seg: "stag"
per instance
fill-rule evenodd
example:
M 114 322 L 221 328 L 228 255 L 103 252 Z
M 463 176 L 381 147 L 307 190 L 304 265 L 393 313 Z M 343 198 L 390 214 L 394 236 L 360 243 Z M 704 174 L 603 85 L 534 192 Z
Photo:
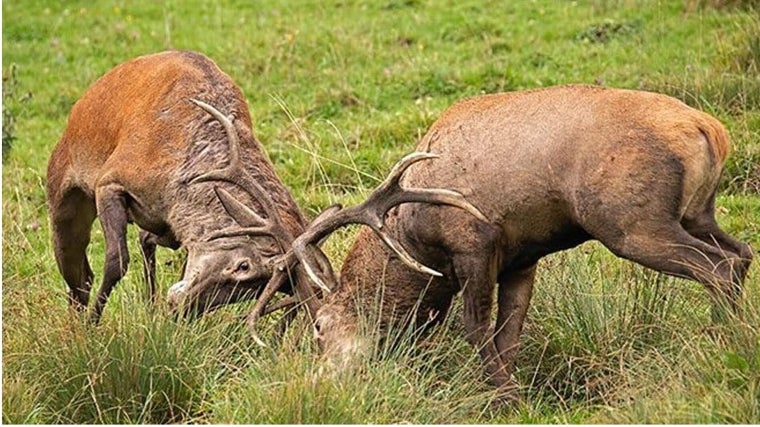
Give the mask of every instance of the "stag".
M 321 284 L 334 281 L 328 261 L 315 244 L 290 251 L 296 237 L 305 233 L 307 222 L 288 189 L 283 185 L 253 132 L 246 99 L 230 77 L 206 56 L 190 51 L 170 51 L 136 58 L 114 68 L 91 86 L 73 108 L 65 131 L 52 154 L 47 169 L 47 197 L 56 263 L 69 288 L 69 304 L 81 312 L 87 307 L 94 276 L 86 255 L 93 222 L 98 217 L 105 237 L 106 249 L 103 280 L 90 316 L 97 324 L 110 293 L 127 271 L 129 260 L 126 236 L 127 223 L 133 222 L 139 227 L 144 271 L 151 300 L 155 294 L 155 245 L 187 250 L 187 258 L 182 279 L 170 288 L 169 304 L 197 313 L 258 295 L 266 283 L 278 281 L 276 290 L 291 294 L 297 292 L 300 300 L 314 301 L 315 289 L 309 276 Z M 390 187 L 382 199 L 394 200 L 386 209 L 408 200 L 459 205 L 471 209 L 459 195 L 447 190 L 406 192 Z M 306 272 L 297 268 L 285 277 L 284 260 L 294 265 L 292 253 L 308 260 Z M 229 211 L 242 201 L 249 216 L 241 222 Z M 407 257 L 406 262 L 422 271 L 432 272 Z M 419 156 L 403 167 L 430 156 Z M 353 211 L 348 209 L 337 217 L 344 218 Z M 271 299 L 273 284 L 265 290 Z M 330 215 L 341 209 L 330 208 Z
M 242 93 L 229 76 L 204 55 L 187 51 L 171 51 L 139 57 L 119 65 L 95 82 L 73 107 L 66 129 L 50 157 L 47 173 L 47 197 L 55 257 L 60 271 L 69 288 L 69 304 L 81 311 L 87 308 L 93 277 L 86 253 L 94 220 L 98 216 L 105 237 L 106 251 L 103 278 L 91 315 L 93 322 L 98 321 L 111 291 L 127 271 L 129 256 L 126 239 L 126 225 L 132 221 L 141 229 L 140 240 L 149 295 L 155 295 L 155 245 L 185 249 L 188 255 L 182 279 L 176 286 L 194 287 L 213 282 L 218 292 L 199 303 L 210 309 L 230 299 L 239 300 L 255 293 L 269 279 L 268 262 L 283 250 L 271 239 L 221 235 L 219 231 L 240 228 L 219 201 L 215 191 L 226 190 L 256 207 L 263 203 L 282 229 L 293 235 L 301 234 L 307 222 L 289 192 L 276 175 L 271 163 L 253 134 L 247 104 Z M 247 193 L 228 181 L 215 181 L 205 174 L 224 162 L 238 162 L 270 196 L 264 201 L 246 199 Z M 234 118 L 241 148 L 237 159 L 230 158 L 226 146 L 227 130 L 207 113 L 210 103 Z
M 358 306 L 365 312 L 376 303 L 377 287 L 384 286 L 379 314 L 381 326 L 412 318 L 421 328 L 444 317 L 456 293 L 463 294 L 463 320 L 467 340 L 478 349 L 490 380 L 508 401 L 517 397 L 517 385 L 512 376 L 522 327 L 530 301 L 538 260 L 548 254 L 573 247 L 593 238 L 617 255 L 663 273 L 702 282 L 713 301 L 713 315 L 726 306 L 735 310 L 752 257 L 751 247 L 732 238 L 718 227 L 714 217 L 716 189 L 729 148 L 728 134 L 718 120 L 667 96 L 645 92 L 575 85 L 481 96 L 458 102 L 442 114 L 419 143 L 418 150 L 436 154 L 439 159 L 409 169 L 401 184 L 422 188 L 443 187 L 459 192 L 487 218 L 486 222 L 461 210 L 423 204 L 401 205 L 390 214 L 385 229 L 417 260 L 443 273 L 437 278 L 406 268 L 371 232 L 359 231 L 340 274 L 340 286 L 321 303 L 314 320 L 316 337 L 329 358 L 342 360 L 370 348 L 358 332 Z M 491 320 L 495 293 L 497 309 L 495 324 Z

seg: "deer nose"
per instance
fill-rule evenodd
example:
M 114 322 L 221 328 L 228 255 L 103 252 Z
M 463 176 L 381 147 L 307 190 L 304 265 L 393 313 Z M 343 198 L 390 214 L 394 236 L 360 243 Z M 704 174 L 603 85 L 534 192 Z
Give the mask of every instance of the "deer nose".
M 187 280 L 181 280 L 170 287 L 167 294 L 167 300 L 169 307 L 172 311 L 178 307 L 182 301 L 184 295 L 187 287 L 189 283 Z

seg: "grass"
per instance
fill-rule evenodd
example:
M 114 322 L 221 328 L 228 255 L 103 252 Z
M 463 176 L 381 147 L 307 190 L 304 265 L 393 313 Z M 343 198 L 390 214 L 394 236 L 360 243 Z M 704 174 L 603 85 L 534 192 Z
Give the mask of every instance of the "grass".
M 309 216 L 336 201 L 355 203 L 365 195 L 447 106 L 464 96 L 566 83 L 593 83 L 668 93 L 718 117 L 729 129 L 734 144 L 718 198 L 718 222 L 731 234 L 760 248 L 760 21 L 751 1 L 631 0 L 568 2 L 499 2 L 402 0 L 313 2 L 290 0 L 271 5 L 240 1 L 138 2 L 31 1 L 3 3 L 3 207 L 2 278 L 3 422 L 8 423 L 660 423 L 760 423 L 760 273 L 755 262 L 746 284 L 742 318 L 717 328 L 711 326 L 706 293 L 698 284 L 666 277 L 618 259 L 595 242 L 542 260 L 517 366 L 524 402 L 513 410 L 494 407 L 476 352 L 463 340 L 459 301 L 445 324 L 421 344 L 401 346 L 338 376 L 324 371 L 302 317 L 280 346 L 253 347 L 236 317 L 251 305 L 227 308 L 190 325 L 170 319 L 161 304 L 152 313 L 144 309 L 136 233 L 129 231 L 133 265 L 110 299 L 101 326 L 89 329 L 66 309 L 64 285 L 52 256 L 44 192 L 45 167 L 53 146 L 63 130 L 72 105 L 95 79 L 117 64 L 141 54 L 172 48 L 193 49 L 209 55 L 240 85 L 248 100 L 256 132 L 281 177 Z M 159 249 L 159 286 L 162 293 L 179 277 L 182 254 Z M 336 234 L 326 245 L 332 260 L 339 265 L 354 235 L 350 229 Z M 96 225 L 89 254 L 96 275 L 102 274 L 103 238 Z M 261 332 L 271 339 L 274 319 Z

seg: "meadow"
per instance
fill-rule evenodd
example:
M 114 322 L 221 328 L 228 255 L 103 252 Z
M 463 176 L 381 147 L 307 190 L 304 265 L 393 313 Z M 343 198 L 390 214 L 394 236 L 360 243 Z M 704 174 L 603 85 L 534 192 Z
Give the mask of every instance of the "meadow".
M 496 406 L 475 350 L 464 341 L 458 302 L 446 323 L 420 342 L 378 349 L 377 356 L 340 375 L 325 375 L 306 320 L 302 315 L 279 343 L 273 318 L 260 331 L 269 347 L 253 344 L 239 318 L 251 305 L 230 306 L 192 323 L 170 319 L 163 301 L 166 290 L 179 276 L 184 254 L 158 249 L 160 300 L 154 311 L 146 309 L 136 231 L 130 230 L 131 267 L 110 298 L 101 325 L 92 328 L 66 308 L 66 287 L 53 259 L 44 189 L 47 160 L 66 123 L 72 105 L 96 79 L 117 64 L 137 56 L 168 49 L 191 49 L 208 55 L 239 84 L 248 101 L 256 133 L 282 179 L 310 218 L 333 202 L 357 203 L 369 192 L 447 106 L 466 96 L 571 83 L 584 83 L 668 93 L 719 118 L 729 130 L 734 146 L 721 181 L 716 218 L 726 231 L 760 249 L 760 15 L 752 0 L 658 0 L 514 1 L 355 0 L 254 2 L 238 0 L 142 1 L 65 1 L 20 0 L 3 2 L 2 329 L 2 422 L 12 423 L 760 423 L 760 262 L 754 262 L 746 282 L 741 316 L 717 325 L 711 323 L 708 296 L 700 284 L 663 275 L 617 258 L 595 241 L 542 259 L 517 366 L 523 402 L 513 408 Z M 356 229 L 337 232 L 325 246 L 337 270 Z M 88 253 L 97 279 L 102 272 L 104 242 L 97 222 Z

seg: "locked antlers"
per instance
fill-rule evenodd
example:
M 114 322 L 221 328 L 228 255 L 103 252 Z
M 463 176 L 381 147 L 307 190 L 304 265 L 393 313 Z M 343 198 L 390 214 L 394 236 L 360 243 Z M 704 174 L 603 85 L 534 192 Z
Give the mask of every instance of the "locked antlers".
M 232 121 L 213 107 L 201 101 L 190 100 L 209 113 L 221 123 L 227 132 L 229 144 L 229 164 L 224 168 L 206 173 L 196 178 L 191 182 L 224 181 L 235 184 L 251 195 L 262 207 L 266 217 L 261 216 L 222 188 L 215 188 L 217 195 L 227 210 L 240 225 L 240 229 L 218 232 L 212 237 L 242 236 L 268 236 L 275 239 L 284 253 L 273 261 L 273 274 L 248 317 L 246 322 L 251 329 L 259 318 L 272 310 L 267 310 L 267 305 L 276 292 L 290 277 L 292 271 L 301 269 L 322 292 L 331 292 L 327 282 L 336 283 L 329 261 L 319 247 L 320 243 L 337 229 L 350 224 L 363 224 L 369 226 L 398 257 L 411 268 L 423 273 L 438 276 L 442 274 L 417 261 L 395 240 L 385 231 L 385 216 L 390 209 L 404 203 L 426 203 L 454 206 L 465 210 L 483 221 L 487 221 L 484 215 L 458 192 L 445 189 L 402 188 L 399 183 L 405 171 L 414 163 L 437 158 L 436 154 L 416 152 L 405 156 L 394 166 L 386 179 L 359 205 L 343 209 L 338 205 L 326 209 L 296 238 L 284 228 L 271 197 L 241 164 L 239 138 Z M 304 302 L 312 315 L 318 308 L 318 292 L 305 282 L 296 281 L 294 288 L 296 297 L 287 303 Z

